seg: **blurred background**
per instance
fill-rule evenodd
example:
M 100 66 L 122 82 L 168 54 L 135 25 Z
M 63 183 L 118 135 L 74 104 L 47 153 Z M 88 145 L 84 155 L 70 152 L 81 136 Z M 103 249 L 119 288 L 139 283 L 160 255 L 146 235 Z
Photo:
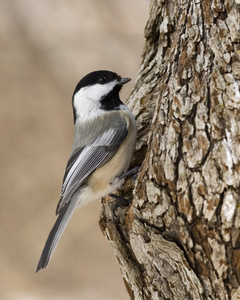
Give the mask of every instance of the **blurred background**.
M 133 79 L 122 91 L 121 98 L 125 101 L 132 89 L 138 73 L 144 40 L 143 34 L 148 15 L 148 0 L 34 0 L 0 0 L 0 93 L 1 97 L 0 116 L 1 139 L 0 156 L 0 182 L 1 198 L 0 223 L 0 299 L 8 300 L 73 299 L 96 300 L 118 300 L 129 299 L 110 245 L 101 232 L 98 223 L 101 206 L 99 201 L 91 204 L 76 212 L 62 238 L 48 268 L 35 275 L 35 269 L 48 234 L 55 220 L 55 209 L 58 201 L 62 177 L 71 148 L 73 133 L 73 120 L 71 104 L 71 97 L 76 84 L 81 77 L 94 70 L 107 69 Z

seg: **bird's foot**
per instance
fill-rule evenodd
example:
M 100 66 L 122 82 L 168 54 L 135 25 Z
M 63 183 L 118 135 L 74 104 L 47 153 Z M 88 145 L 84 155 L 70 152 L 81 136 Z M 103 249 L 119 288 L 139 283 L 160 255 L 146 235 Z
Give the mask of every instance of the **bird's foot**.
M 135 175 L 132 177 L 133 182 L 134 181 L 135 181 L 137 177 L 139 168 L 141 167 L 139 166 L 137 166 L 135 167 L 130 170 L 119 176 L 119 179 L 121 179 L 133 174 Z

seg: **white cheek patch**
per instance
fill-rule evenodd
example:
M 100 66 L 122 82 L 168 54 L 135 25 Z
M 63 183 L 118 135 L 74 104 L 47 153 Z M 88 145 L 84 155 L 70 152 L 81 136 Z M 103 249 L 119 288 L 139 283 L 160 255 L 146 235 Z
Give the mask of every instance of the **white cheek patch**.
M 96 84 L 91 86 L 87 86 L 83 88 L 82 88 L 75 94 L 74 99 L 74 106 L 76 110 L 77 117 L 78 117 L 83 121 L 90 118 L 95 117 L 105 112 L 100 108 L 100 102 L 99 100 L 104 96 L 108 94 L 118 83 L 117 81 L 112 81 L 112 82 L 105 84 Z
M 114 87 L 118 82 L 116 80 L 105 84 L 95 84 L 91 86 L 87 86 L 83 88 L 81 88 L 79 92 L 75 95 L 79 95 L 79 98 L 82 99 L 84 98 L 93 101 L 98 101 L 104 96 L 108 94 Z

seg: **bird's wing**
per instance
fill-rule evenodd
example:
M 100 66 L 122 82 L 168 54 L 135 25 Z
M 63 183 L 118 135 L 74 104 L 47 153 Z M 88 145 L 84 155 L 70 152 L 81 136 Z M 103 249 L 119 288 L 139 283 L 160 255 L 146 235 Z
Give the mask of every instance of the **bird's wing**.
M 61 191 L 61 197 L 57 207 L 56 213 L 59 214 L 62 209 L 69 201 L 74 192 L 76 191 L 91 174 L 92 172 L 106 163 L 111 159 L 118 149 L 122 142 L 126 137 L 128 132 L 127 127 L 126 121 L 122 120 L 121 126 L 117 127 L 113 127 L 103 132 L 97 137 L 90 142 L 90 144 L 84 147 L 78 148 L 73 152 L 69 159 L 64 176 Z
M 61 198 L 57 208 L 58 217 L 48 237 L 43 250 L 37 267 L 37 271 L 47 266 L 52 255 L 74 211 L 78 205 L 78 201 L 77 197 L 71 197 L 74 193 L 83 183 L 93 171 L 106 163 L 116 152 L 127 135 L 128 131 L 127 127 L 127 123 L 124 119 L 113 114 L 113 116 L 109 117 L 110 129 L 107 129 L 101 133 L 102 125 L 92 122 L 92 126 L 97 129 L 94 131 L 90 130 L 91 136 L 86 140 L 88 141 L 86 146 L 77 148 L 71 155 L 67 165 L 63 180 L 61 192 Z
M 86 147 L 77 148 L 72 154 L 68 162 L 64 176 L 61 192 L 61 198 L 57 208 L 58 217 L 48 237 L 43 250 L 37 267 L 37 271 L 47 266 L 52 255 L 72 215 L 78 204 L 78 200 L 77 197 L 71 197 L 75 191 L 79 188 L 90 174 L 96 169 L 103 165 L 115 154 L 123 140 L 126 138 L 128 132 L 127 127 L 127 123 L 122 118 L 121 123 L 117 122 L 113 123 L 118 126 L 111 126 L 111 129 L 106 130 L 100 135 L 97 133 L 93 133 L 91 139 L 89 139 L 90 143 Z

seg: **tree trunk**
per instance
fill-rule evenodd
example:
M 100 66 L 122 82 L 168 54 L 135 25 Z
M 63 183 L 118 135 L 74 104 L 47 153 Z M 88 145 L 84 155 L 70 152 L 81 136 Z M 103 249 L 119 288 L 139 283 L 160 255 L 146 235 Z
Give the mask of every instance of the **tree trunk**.
M 239 205 L 240 183 L 240 94 L 239 90 L 240 74 L 240 0 L 220 0 L 182 1 L 174 0 L 152 1 L 150 5 L 150 16 L 145 29 L 145 44 L 139 77 L 129 101 L 129 106 L 136 117 L 139 131 L 137 148 L 132 165 L 141 165 L 137 179 L 133 185 L 130 179 L 119 193 L 124 197 L 133 199 L 130 204 L 108 198 L 104 199 L 100 225 L 102 230 L 111 243 L 131 299 L 175 299 L 240 299 L 240 210 Z

